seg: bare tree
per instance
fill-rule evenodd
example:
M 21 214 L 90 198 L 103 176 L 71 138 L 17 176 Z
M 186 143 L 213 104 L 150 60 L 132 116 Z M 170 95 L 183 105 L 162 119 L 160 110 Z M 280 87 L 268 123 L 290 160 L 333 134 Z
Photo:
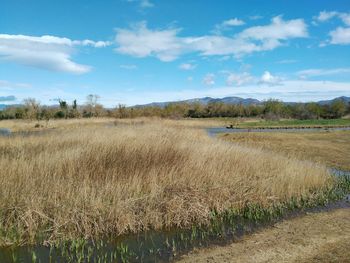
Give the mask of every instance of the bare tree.
M 40 120 L 40 103 L 36 100 L 33 98 L 28 98 L 23 100 L 24 106 L 25 104 L 26 117 L 32 120 L 35 119 L 38 121 Z
M 91 94 L 87 96 L 86 107 L 87 105 L 87 111 L 93 116 L 98 116 L 100 112 L 102 107 L 98 102 L 98 101 L 100 98 L 100 96 L 95 94 Z

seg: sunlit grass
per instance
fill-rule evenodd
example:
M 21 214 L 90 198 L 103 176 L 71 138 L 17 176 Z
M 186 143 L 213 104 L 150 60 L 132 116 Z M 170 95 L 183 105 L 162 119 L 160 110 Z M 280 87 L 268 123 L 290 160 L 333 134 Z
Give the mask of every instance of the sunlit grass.
M 223 212 L 229 209 L 240 209 L 249 204 L 257 204 L 262 207 L 268 207 L 277 202 L 283 202 L 295 197 L 305 196 L 314 191 L 330 185 L 332 180 L 324 166 L 254 149 L 234 145 L 208 137 L 204 130 L 191 128 L 198 124 L 183 125 L 178 121 L 155 121 L 136 123 L 127 122 L 115 126 L 105 125 L 74 125 L 67 129 L 60 129 L 37 136 L 0 138 L 0 217 L 2 244 L 17 242 L 35 243 L 39 239 L 53 241 L 62 239 L 95 238 L 108 234 L 114 236 L 154 229 L 158 230 L 172 227 L 185 228 L 197 224 L 210 224 L 211 211 Z

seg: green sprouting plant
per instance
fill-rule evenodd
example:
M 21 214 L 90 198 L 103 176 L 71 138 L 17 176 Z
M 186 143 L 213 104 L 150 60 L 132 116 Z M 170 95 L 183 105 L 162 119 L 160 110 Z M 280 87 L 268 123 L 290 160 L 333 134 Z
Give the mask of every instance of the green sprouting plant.
M 32 263 L 36 263 L 37 261 L 37 257 L 35 251 L 32 251 L 32 255 L 31 260 L 32 258 Z

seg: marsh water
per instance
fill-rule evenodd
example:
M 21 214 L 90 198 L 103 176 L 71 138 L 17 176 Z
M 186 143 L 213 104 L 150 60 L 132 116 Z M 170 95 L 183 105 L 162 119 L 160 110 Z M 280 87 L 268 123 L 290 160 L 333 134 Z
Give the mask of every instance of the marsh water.
M 0 128 L 0 136 L 9 136 L 11 134 L 11 130 L 6 128 Z

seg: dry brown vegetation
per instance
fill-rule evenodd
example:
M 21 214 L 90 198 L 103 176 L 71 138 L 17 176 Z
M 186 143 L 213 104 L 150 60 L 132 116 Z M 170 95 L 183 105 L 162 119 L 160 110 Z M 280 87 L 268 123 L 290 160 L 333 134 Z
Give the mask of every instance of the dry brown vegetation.
M 52 130 L 51 132 L 33 136 L 0 137 L 0 246 L 17 240 L 32 242 L 39 236 L 44 236 L 48 240 L 52 240 L 82 237 L 97 237 L 104 234 L 118 235 L 129 232 L 136 232 L 151 228 L 157 229 L 175 226 L 185 227 L 195 223 L 208 223 L 210 210 L 222 211 L 232 207 L 241 207 L 248 203 L 257 203 L 268 205 L 274 202 L 286 200 L 293 196 L 307 195 L 310 190 L 323 187 L 331 182 L 329 174 L 324 166 L 228 143 L 208 137 L 205 131 L 189 127 L 200 127 L 199 124 L 157 120 L 141 122 L 132 121 L 120 122 L 112 126 L 110 122 L 91 125 L 75 123 L 68 128 Z
M 0 128 L 7 128 L 14 132 L 33 131 L 39 131 L 63 129 L 69 129 L 83 127 L 92 127 L 111 126 L 136 125 L 148 123 L 158 123 L 160 122 L 167 125 L 171 125 L 175 127 L 200 128 L 215 127 L 221 126 L 224 127 L 232 122 L 231 118 L 224 119 L 226 118 L 194 119 L 189 118 L 187 119 L 181 119 L 177 120 L 173 119 L 164 119 L 157 117 L 144 117 L 129 119 L 104 118 L 92 118 L 70 119 L 58 119 L 46 121 L 26 120 L 2 120 L 0 123 Z M 257 119 L 238 118 L 236 122 L 252 121 Z M 39 128 L 35 127 L 39 123 Z
M 334 167 L 346 170 L 350 170 L 350 131 L 330 131 L 326 132 L 306 132 L 288 133 L 284 132 L 262 133 L 253 132 L 247 133 L 240 133 L 221 135 L 223 139 L 236 143 L 242 146 L 258 148 L 284 154 L 286 156 L 292 156 L 299 159 L 304 159 L 325 164 L 330 167 Z
M 204 262 L 208 263 L 212 262 L 257 263 L 307 263 L 311 262 L 320 263 L 346 263 L 350 262 L 350 253 L 349 249 L 350 243 L 350 205 L 346 208 L 325 212 L 312 214 L 279 223 L 272 228 L 265 229 L 250 236 L 246 236 L 241 242 L 236 243 L 223 247 L 215 247 L 198 251 L 184 257 L 180 262 Z

